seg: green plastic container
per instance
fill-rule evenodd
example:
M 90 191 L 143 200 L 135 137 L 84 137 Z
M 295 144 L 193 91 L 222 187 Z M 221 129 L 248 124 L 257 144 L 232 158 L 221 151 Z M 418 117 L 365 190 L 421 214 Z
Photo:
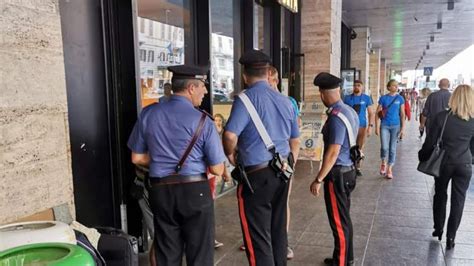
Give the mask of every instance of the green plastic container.
M 61 243 L 42 243 L 40 244 L 33 244 L 16 247 L 2 252 L 0 252 L 0 266 L 77 266 L 96 266 L 93 257 L 84 249 L 76 245 Z

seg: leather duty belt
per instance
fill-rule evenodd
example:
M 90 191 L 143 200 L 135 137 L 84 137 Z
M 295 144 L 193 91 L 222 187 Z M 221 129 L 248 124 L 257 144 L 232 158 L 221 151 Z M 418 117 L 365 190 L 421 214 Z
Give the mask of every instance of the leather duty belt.
M 249 166 L 248 166 L 244 168 L 246 173 L 249 174 L 266 168 L 269 167 L 269 162 L 265 162 L 260 164 Z
M 349 172 L 356 169 L 355 168 L 352 164 L 352 166 L 345 166 L 337 165 L 332 168 L 335 169 L 339 170 L 343 173 Z
M 172 175 L 160 178 L 154 177 L 150 177 L 149 182 L 151 186 L 161 185 L 180 184 L 198 182 L 203 181 L 207 181 L 208 179 L 206 175 L 204 174 L 200 174 L 202 175 L 192 175 L 188 176 L 180 175 Z

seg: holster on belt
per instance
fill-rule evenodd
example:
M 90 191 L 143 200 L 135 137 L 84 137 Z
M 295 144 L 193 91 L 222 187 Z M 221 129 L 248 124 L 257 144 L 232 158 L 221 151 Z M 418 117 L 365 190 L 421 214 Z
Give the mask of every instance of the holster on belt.
M 272 159 L 269 164 L 276 173 L 278 177 L 282 179 L 283 181 L 288 182 L 291 178 L 294 173 L 294 168 L 293 170 L 294 162 L 294 158 L 292 153 L 289 154 L 287 162 L 288 166 L 285 171 L 281 170 L 283 165 L 286 162 L 278 152 L 273 152 L 273 156 Z
M 236 163 L 237 163 L 236 167 L 232 170 L 231 174 L 232 178 L 238 182 L 239 184 L 243 184 L 247 186 L 252 194 L 254 194 L 254 191 L 252 186 L 245 171 L 244 165 L 238 155 L 237 154 Z

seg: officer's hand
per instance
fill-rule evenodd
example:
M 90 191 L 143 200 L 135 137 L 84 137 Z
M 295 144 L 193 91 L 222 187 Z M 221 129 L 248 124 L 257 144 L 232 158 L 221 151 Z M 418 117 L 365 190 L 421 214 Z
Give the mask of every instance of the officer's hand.
M 375 133 L 375 135 L 379 136 L 380 134 L 380 128 L 376 128 Z
M 311 185 L 310 188 L 310 192 L 315 196 L 319 196 L 320 192 L 321 184 L 323 183 L 319 183 L 315 180 L 314 180 Z

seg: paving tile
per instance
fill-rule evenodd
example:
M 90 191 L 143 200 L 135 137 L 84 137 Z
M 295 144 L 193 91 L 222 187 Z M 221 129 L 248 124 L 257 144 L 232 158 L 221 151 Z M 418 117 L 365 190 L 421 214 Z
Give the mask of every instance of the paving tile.
M 432 209 L 424 208 L 415 208 L 405 207 L 407 208 L 392 206 L 388 206 L 384 208 L 378 208 L 377 210 L 377 214 L 392 215 L 398 216 L 413 217 L 417 217 L 432 218 Z
M 446 265 L 449 266 L 470 266 L 474 265 L 474 260 L 464 259 L 459 259 L 449 258 L 447 259 L 446 260 Z
M 405 227 L 393 226 L 389 226 L 377 224 L 372 228 L 371 237 L 386 238 L 402 240 L 411 240 L 426 241 L 430 241 L 433 239 L 432 234 L 433 229 L 425 229 Z
M 357 186 L 352 195 L 351 216 L 354 228 L 354 239 L 355 265 L 474 265 L 474 177 L 467 194 L 463 217 L 457 236 L 455 249 L 449 251 L 445 251 L 445 239 L 438 241 L 432 237 L 432 203 L 434 191 L 434 179 L 416 171 L 417 162 L 417 152 L 421 145 L 414 135 L 407 134 L 406 139 L 399 144 L 397 162 L 394 169 L 396 179 L 388 180 L 378 175 L 379 159 L 379 138 L 370 138 L 365 151 L 366 159 L 362 168 L 364 175 L 357 180 Z M 315 197 L 309 193 L 309 186 L 319 166 L 316 162 L 312 171 L 308 161 L 299 161 L 290 200 L 291 216 L 289 243 L 294 248 L 295 256 L 287 265 L 323 265 L 323 259 L 333 254 L 333 237 L 328 223 L 323 196 Z M 235 193 L 232 192 L 216 201 L 216 238 L 226 244 L 215 252 L 216 265 L 248 265 L 245 253 L 237 250 L 243 241 L 238 217 Z M 410 122 L 406 131 L 417 131 L 417 123 Z M 449 203 L 447 207 L 449 215 Z
M 410 217 L 394 215 L 377 214 L 374 221 L 374 226 L 401 227 L 419 228 L 424 229 L 433 229 L 433 220 L 430 216 L 429 218 L 425 217 Z
M 461 259 L 474 260 L 474 244 L 467 245 L 465 244 L 457 243 L 457 240 L 454 248 L 450 250 L 446 250 L 446 258 L 449 259 Z M 442 242 L 442 245 L 444 249 L 445 247 L 445 242 Z
M 437 241 L 423 241 L 401 240 L 396 239 L 371 237 L 369 243 L 366 255 L 363 264 L 366 265 L 439 265 L 445 265 L 442 247 Z

